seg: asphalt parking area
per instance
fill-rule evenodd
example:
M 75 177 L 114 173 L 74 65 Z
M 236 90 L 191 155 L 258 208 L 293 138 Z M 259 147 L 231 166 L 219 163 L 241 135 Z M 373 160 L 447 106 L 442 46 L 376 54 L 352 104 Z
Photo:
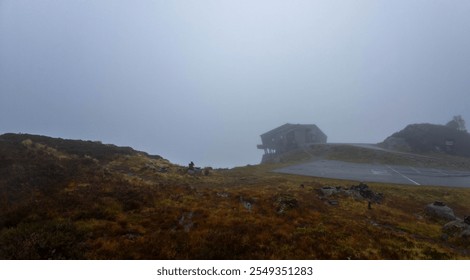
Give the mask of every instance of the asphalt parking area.
M 463 171 L 413 167 L 411 166 L 405 166 L 374 164 L 367 164 L 346 162 L 330 160 L 317 160 L 308 163 L 286 167 L 274 170 L 274 172 L 327 178 L 342 179 L 366 182 L 376 182 L 402 184 L 459 187 L 470 187 L 470 171 Z

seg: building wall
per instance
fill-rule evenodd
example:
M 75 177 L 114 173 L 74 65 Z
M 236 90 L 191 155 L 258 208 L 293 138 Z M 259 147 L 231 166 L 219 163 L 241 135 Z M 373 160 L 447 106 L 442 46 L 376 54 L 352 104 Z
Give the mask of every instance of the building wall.
M 262 144 L 260 148 L 264 148 L 265 152 L 269 154 L 274 153 L 282 153 L 302 147 L 310 144 L 317 143 L 326 143 L 326 137 L 316 126 L 312 125 L 285 125 L 276 129 L 272 133 L 268 133 L 261 136 L 262 140 Z

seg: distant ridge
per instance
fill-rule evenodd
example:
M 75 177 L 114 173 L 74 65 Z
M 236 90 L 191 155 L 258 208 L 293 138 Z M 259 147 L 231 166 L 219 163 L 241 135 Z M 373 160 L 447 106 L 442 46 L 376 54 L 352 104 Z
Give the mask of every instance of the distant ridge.
M 80 157 L 89 156 L 101 160 L 109 160 L 118 155 L 127 155 L 142 154 L 149 157 L 157 159 L 161 159 L 163 157 L 156 155 L 149 155 L 144 152 L 135 150 L 130 147 L 121 147 L 111 144 L 104 144 L 99 141 L 69 140 L 71 139 L 54 138 L 40 135 L 7 133 L 7 134 L 0 135 L 0 141 L 12 144 L 20 144 L 25 141 L 30 140 L 34 143 L 38 143 L 52 148 L 65 153 L 75 155 Z

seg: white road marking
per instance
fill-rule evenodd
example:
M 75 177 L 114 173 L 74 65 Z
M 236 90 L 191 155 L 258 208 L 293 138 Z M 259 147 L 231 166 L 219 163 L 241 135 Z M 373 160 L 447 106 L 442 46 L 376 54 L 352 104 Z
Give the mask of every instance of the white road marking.
M 377 170 L 371 169 L 371 172 L 375 175 L 387 175 L 388 173 L 387 171 L 379 170 Z
M 413 180 L 399 172 L 390 166 L 387 165 L 388 168 L 400 175 L 411 182 L 417 185 L 421 185 L 419 183 Z

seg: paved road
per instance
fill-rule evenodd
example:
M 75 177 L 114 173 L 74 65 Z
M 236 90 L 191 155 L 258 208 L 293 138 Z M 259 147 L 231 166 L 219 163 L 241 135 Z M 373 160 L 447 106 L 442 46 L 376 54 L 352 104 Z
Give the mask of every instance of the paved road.
M 460 187 L 470 187 L 470 172 L 427 168 L 422 168 L 407 166 L 386 165 L 378 164 L 363 164 L 346 162 L 329 160 L 316 160 L 308 163 L 286 167 L 279 169 L 273 171 L 275 172 L 320 177 L 352 180 L 366 182 L 378 182 L 402 184 L 419 185 L 445 186 Z

